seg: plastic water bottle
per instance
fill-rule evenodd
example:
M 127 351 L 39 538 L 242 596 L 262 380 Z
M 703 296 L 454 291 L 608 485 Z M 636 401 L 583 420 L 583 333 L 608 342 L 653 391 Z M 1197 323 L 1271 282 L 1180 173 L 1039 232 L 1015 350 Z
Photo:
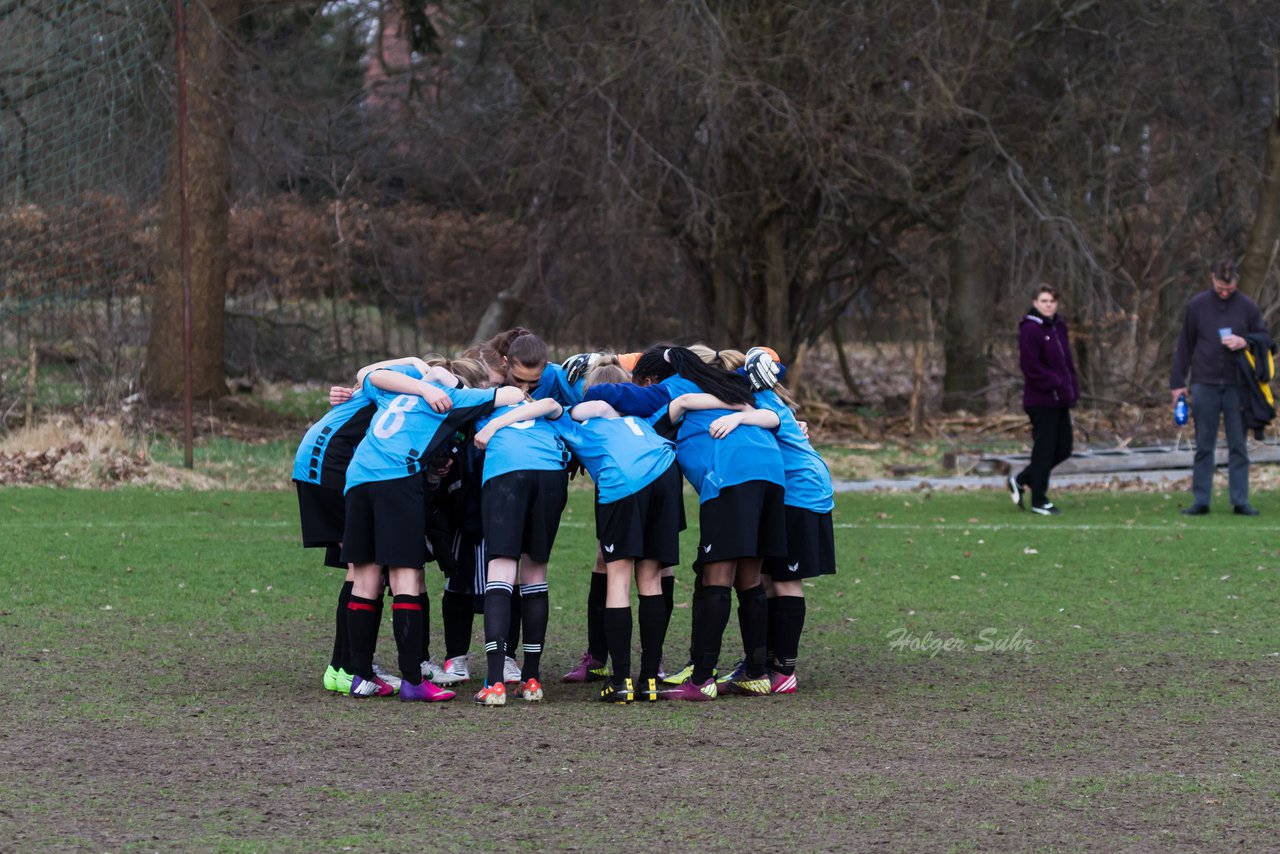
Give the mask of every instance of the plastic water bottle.
M 1180 394 L 1174 406 L 1174 420 L 1176 425 L 1183 426 L 1188 422 L 1188 409 L 1185 394 Z

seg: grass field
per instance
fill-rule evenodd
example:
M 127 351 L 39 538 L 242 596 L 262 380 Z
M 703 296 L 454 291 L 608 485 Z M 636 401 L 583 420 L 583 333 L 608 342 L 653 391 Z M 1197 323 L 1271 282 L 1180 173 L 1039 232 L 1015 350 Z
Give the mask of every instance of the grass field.
M 1256 850 L 1272 848 L 1280 795 L 1280 635 L 1280 502 L 1259 495 L 1260 518 L 1179 516 L 1180 497 L 1148 494 L 1061 494 L 1058 519 L 1017 513 L 1003 493 L 841 496 L 835 516 L 840 573 L 812 587 L 796 696 L 613 707 L 593 702 L 594 689 L 557 682 L 584 648 L 583 605 L 593 548 L 588 491 L 574 491 L 551 567 L 552 621 L 543 665 L 550 682 L 546 703 L 483 710 L 465 698 L 441 706 L 352 700 L 322 691 L 339 577 L 298 546 L 292 493 L 8 490 L 0 491 L 4 589 L 0 594 L 0 653 L 7 689 L 0 698 L 0 848 L 97 850 L 680 849 L 833 850 Z M 681 567 L 667 661 L 682 658 L 688 642 L 688 572 Z M 736 646 L 736 621 L 730 621 L 724 664 Z M 429 590 L 438 594 L 441 575 L 429 569 Z M 382 656 L 395 660 L 385 624 Z

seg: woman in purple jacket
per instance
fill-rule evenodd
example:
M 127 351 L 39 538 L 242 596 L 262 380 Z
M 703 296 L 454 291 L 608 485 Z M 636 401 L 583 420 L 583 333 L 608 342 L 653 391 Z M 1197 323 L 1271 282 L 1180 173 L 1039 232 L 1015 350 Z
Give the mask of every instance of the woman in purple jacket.
M 1079 400 L 1079 385 L 1065 322 L 1057 315 L 1059 291 L 1043 282 L 1035 289 L 1032 307 L 1019 324 L 1020 366 L 1025 379 L 1023 405 L 1031 421 L 1033 432 L 1033 446 L 1029 465 L 1019 473 L 1008 476 L 1008 487 L 1013 502 L 1022 510 L 1024 490 L 1031 490 L 1031 511 L 1043 515 L 1058 515 L 1061 511 L 1048 500 L 1047 492 L 1050 474 L 1053 468 L 1070 457 L 1073 449 L 1072 426 L 1069 410 Z

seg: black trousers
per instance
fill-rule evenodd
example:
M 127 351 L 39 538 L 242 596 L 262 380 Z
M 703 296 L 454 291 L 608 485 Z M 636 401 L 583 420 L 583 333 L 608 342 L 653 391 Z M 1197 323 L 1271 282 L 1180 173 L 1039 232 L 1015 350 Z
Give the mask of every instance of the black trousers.
M 1034 505 L 1041 505 L 1046 502 L 1050 474 L 1053 468 L 1071 456 L 1073 449 L 1073 432 L 1069 409 L 1065 407 L 1045 406 L 1030 406 L 1025 408 L 1033 427 L 1033 445 L 1030 464 L 1016 477 L 1019 484 L 1030 488 Z

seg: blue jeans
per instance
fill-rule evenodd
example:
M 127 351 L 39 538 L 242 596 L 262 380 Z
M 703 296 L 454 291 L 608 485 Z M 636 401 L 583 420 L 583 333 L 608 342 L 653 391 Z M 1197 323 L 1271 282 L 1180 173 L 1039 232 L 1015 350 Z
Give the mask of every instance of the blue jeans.
M 1191 411 L 1195 428 L 1196 448 L 1193 466 L 1193 499 L 1196 504 L 1210 505 L 1215 464 L 1214 457 L 1220 420 L 1224 424 L 1228 450 L 1228 472 L 1229 498 L 1232 505 L 1238 507 L 1248 503 L 1248 461 L 1244 422 L 1241 408 L 1243 389 L 1239 386 L 1193 383 L 1190 385 Z

